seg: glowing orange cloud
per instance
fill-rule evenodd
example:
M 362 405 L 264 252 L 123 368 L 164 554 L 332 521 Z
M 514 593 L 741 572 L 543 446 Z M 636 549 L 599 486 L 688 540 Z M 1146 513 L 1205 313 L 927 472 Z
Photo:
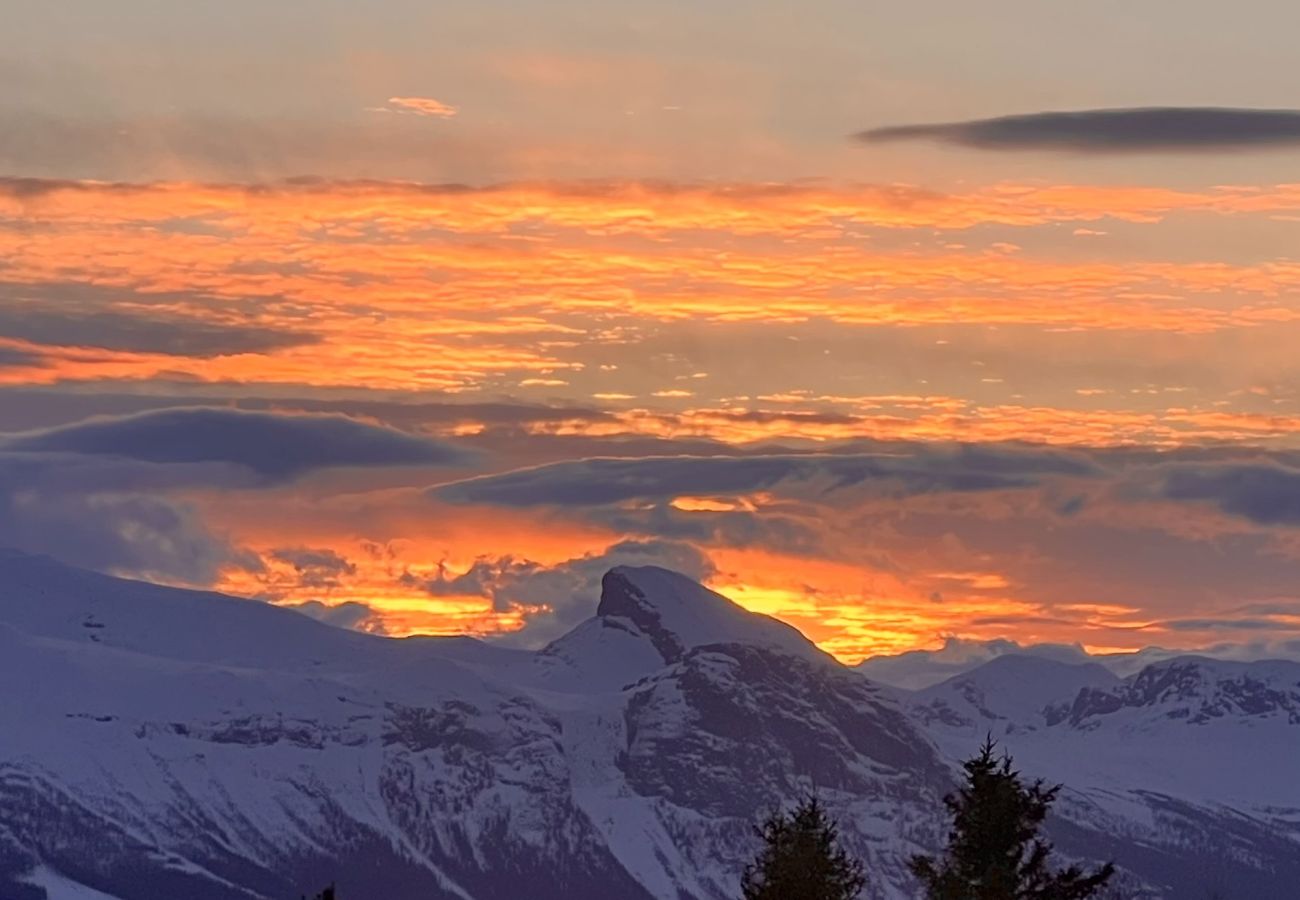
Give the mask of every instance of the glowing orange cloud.
M 457 107 L 432 98 L 422 97 L 398 97 L 394 96 L 387 99 L 388 110 L 438 118 L 451 118 L 457 115 L 459 111 Z
M 1023 226 L 1112 219 L 1152 224 L 1173 213 L 1235 215 L 1300 212 L 1300 183 L 1265 187 L 1225 186 L 1206 191 L 1181 191 L 1154 187 L 1004 184 L 981 187 L 964 194 L 945 194 L 909 186 L 646 182 L 510 183 L 480 187 L 407 183 L 305 179 L 251 186 L 159 182 L 135 185 L 0 178 L 0 214 L 102 222 L 153 221 L 184 217 L 220 217 L 238 225 L 242 213 L 264 222 L 299 225 L 323 222 L 373 224 L 381 234 L 431 225 L 472 232 L 500 232 L 525 223 L 584 230 L 596 234 L 652 234 L 686 230 L 714 230 L 743 235 L 839 235 L 844 224 L 886 228 L 966 229 L 981 224 Z M 389 103 L 434 115 L 455 108 L 427 98 L 393 98 Z
M 18 353 L 0 372 L 0 384 L 167 378 L 395 391 L 520 390 L 541 398 L 571 390 L 585 370 L 573 350 L 593 341 L 634 340 L 636 330 L 662 323 L 749 323 L 780 328 L 817 321 L 857 327 L 1018 326 L 1047 330 L 1188 335 L 1250 329 L 1262 332 L 1300 319 L 1300 266 L 1285 259 L 1252 262 L 1081 259 L 1071 254 L 1012 252 L 1003 242 L 955 247 L 930 232 L 996 224 L 1029 228 L 1109 217 L 1150 224 L 1175 212 L 1216 217 L 1262 215 L 1300 209 L 1300 185 L 1180 191 L 1161 188 L 1000 184 L 949 195 L 901 187 L 838 185 L 583 183 L 465 187 L 311 180 L 253 186 L 173 183 L 130 185 L 9 179 L 0 187 L 0 256 L 11 291 L 96 287 L 116 314 L 309 334 L 315 342 L 212 358 L 0 340 Z M 777 438 L 829 441 L 865 437 L 1032 439 L 1064 443 L 1174 443 L 1203 438 L 1265 438 L 1296 433 L 1294 417 L 1235 409 L 1081 409 L 966 397 L 866 398 L 841 404 L 831 397 L 793 393 L 722 404 L 694 381 L 634 385 L 610 373 L 588 397 L 616 404 L 643 398 L 672 410 L 624 408 L 603 420 L 539 425 L 555 434 L 693 436 L 738 443 Z M 830 405 L 844 409 L 841 419 L 798 415 Z M 878 240 L 881 229 L 915 236 L 911 243 Z

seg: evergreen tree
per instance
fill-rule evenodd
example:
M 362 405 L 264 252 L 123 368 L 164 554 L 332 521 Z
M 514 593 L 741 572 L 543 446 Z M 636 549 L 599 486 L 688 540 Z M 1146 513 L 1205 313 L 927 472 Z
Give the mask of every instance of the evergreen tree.
M 321 892 L 315 895 L 314 900 L 337 900 L 336 895 L 335 886 L 332 884 Z
M 1011 758 L 1004 754 L 999 760 L 995 755 L 996 746 L 990 736 L 976 756 L 964 763 L 966 781 L 959 791 L 944 800 L 953 820 L 947 851 L 942 859 L 916 855 L 910 868 L 924 886 L 928 900 L 1085 900 L 1098 894 L 1113 875 L 1112 863 L 1089 873 L 1075 865 L 1055 872 L 1048 867 L 1051 845 L 1039 836 L 1039 829 L 1061 786 L 1045 787 L 1042 779 L 1026 785 L 1012 768 Z
M 814 797 L 802 802 L 791 814 L 776 813 L 755 830 L 765 844 L 755 862 L 746 868 L 742 878 L 744 900 L 854 900 L 866 883 L 862 862 L 849 856 L 840 844 L 837 827 Z

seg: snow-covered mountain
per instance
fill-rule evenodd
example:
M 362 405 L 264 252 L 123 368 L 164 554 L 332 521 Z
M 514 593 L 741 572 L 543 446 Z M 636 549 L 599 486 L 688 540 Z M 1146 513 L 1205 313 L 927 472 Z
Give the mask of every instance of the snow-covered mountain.
M 49 560 L 8 554 L 0 565 L 0 897 L 42 896 L 35 884 L 76 883 L 119 898 L 286 898 L 335 879 L 347 896 L 400 898 L 519 898 L 628 898 L 725 897 L 754 847 L 750 826 L 762 811 L 816 789 L 853 821 L 854 841 L 871 846 L 882 872 L 901 880 L 905 856 L 930 841 L 920 823 L 947 786 L 948 771 L 936 750 L 887 693 L 836 664 L 787 625 L 742 610 L 681 576 L 659 569 L 616 569 L 607 576 L 598 615 L 538 654 L 500 649 L 467 639 L 388 639 L 346 632 L 262 603 L 133 583 L 64 567 Z
M 1110 844 L 1109 854 L 1142 875 L 1157 896 L 1300 897 L 1300 720 L 1300 664 L 1283 661 L 1239 663 L 1188 656 L 1155 663 L 1122 680 L 1098 663 L 1070 664 L 1033 656 L 1002 656 L 971 671 L 906 697 L 912 713 L 951 759 L 989 735 L 1011 750 L 1025 774 L 1068 785 L 1060 805 L 1065 833 L 1076 824 L 1091 828 L 1097 848 Z M 1114 841 L 1095 840 L 1110 833 Z
M 764 812 L 813 791 L 827 801 L 854 850 L 869 861 L 873 898 L 912 897 L 905 859 L 942 842 L 941 796 L 953 785 L 954 762 L 992 730 L 1030 771 L 1071 785 L 1053 829 L 1060 849 L 1071 856 L 1120 859 L 1135 897 L 1192 897 L 1218 877 L 1227 897 L 1291 897 L 1300 877 L 1299 666 L 1171 660 L 1122 681 L 1100 669 L 1038 658 L 1005 657 L 918 694 L 881 686 L 837 663 L 784 623 L 749 613 L 682 576 L 657 568 L 616 568 L 607 575 L 596 615 L 540 652 L 503 649 L 465 638 L 396 640 L 348 632 L 257 602 L 119 580 L 24 555 L 0 555 L 0 899 L 102 897 L 132 900 L 292 898 L 335 880 L 346 898 L 719 900 L 737 895 L 738 872 L 756 848 L 751 826 Z
M 1052 724 L 1057 718 L 1053 711 L 1063 698 L 1075 698 L 1080 692 L 1091 690 L 1104 691 L 1120 683 L 1120 679 L 1096 663 L 1067 663 L 1034 656 L 1009 655 L 998 657 L 975 669 L 918 692 L 913 696 L 912 707 L 917 717 L 928 725 L 932 734 L 957 737 L 952 751 L 959 753 L 968 749 L 972 740 L 990 732 L 1006 738 Z
M 1007 639 L 975 640 L 949 636 L 938 650 L 907 650 L 898 654 L 873 656 L 857 664 L 856 670 L 875 681 L 909 690 L 921 690 L 976 669 L 993 660 L 1005 656 L 1030 656 L 1070 664 L 1096 663 L 1121 678 L 1135 674 L 1151 665 L 1188 655 L 1187 651 L 1151 646 L 1133 652 L 1089 653 L 1081 645 L 1044 643 L 1024 645 Z M 1223 644 L 1196 652 L 1210 658 L 1236 662 L 1244 652 L 1257 657 L 1258 647 Z M 1288 658 L 1293 658 L 1295 651 L 1287 647 Z
M 938 650 L 909 650 L 897 654 L 870 657 L 855 666 L 860 673 L 876 681 L 910 690 L 920 690 L 973 670 L 997 658 L 1008 655 L 1037 657 L 1073 664 L 1088 662 L 1091 658 L 1080 645 L 1052 644 L 1022 645 L 1010 640 L 998 639 L 986 641 L 970 640 L 949 636 Z

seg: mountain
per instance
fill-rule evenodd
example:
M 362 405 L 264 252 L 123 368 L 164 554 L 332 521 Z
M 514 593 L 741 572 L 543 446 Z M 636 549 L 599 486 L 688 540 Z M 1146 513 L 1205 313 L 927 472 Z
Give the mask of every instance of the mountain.
M 957 740 L 942 740 L 958 755 L 982 735 L 991 734 L 1006 738 L 1053 724 L 1057 716 L 1056 708 L 1063 698 L 1074 698 L 1082 691 L 1103 691 L 1120 683 L 1120 679 L 1097 663 L 1072 664 L 1036 656 L 1008 655 L 998 657 L 975 669 L 918 692 L 912 698 L 913 713 L 929 727 L 930 733 Z
M 788 625 L 750 613 L 681 575 L 655 568 L 616 568 L 606 575 L 596 615 L 539 652 L 508 649 L 465 638 L 390 639 L 344 631 L 263 603 L 116 579 L 17 553 L 0 556 L 0 899 L 289 899 L 337 880 L 342 896 L 408 899 L 722 900 L 736 896 L 740 870 L 757 849 L 752 824 L 774 808 L 815 792 L 840 822 L 851 850 L 868 861 L 872 899 L 913 897 L 905 862 L 912 853 L 935 850 L 945 835 L 941 798 L 954 784 L 955 765 L 990 731 L 1005 741 L 1027 773 L 1069 783 L 1050 828 L 1061 852 L 1079 859 L 1118 858 L 1131 897 L 1193 897 L 1220 883 L 1231 897 L 1290 897 L 1300 878 L 1300 780 L 1295 779 L 1300 675 L 1290 664 L 1232 664 L 1196 659 L 1165 660 L 1123 680 L 1098 667 L 1030 656 L 1004 656 L 917 693 L 880 685 L 831 659 Z
M 906 696 L 912 715 L 951 757 L 990 735 L 1012 751 L 1017 765 L 1026 775 L 1066 784 L 1058 810 L 1057 834 L 1070 834 L 1078 825 L 1092 830 L 1081 842 L 1096 858 L 1111 857 L 1142 877 L 1157 896 L 1291 897 L 1300 878 L 1300 781 L 1295 774 L 1300 752 L 1300 664 L 1283 661 L 1240 663 L 1186 656 L 1155 663 L 1122 680 L 1098 663 L 1072 665 L 1030 656 L 1004 656 L 933 687 Z
M 1008 655 L 1037 657 L 1072 664 L 1086 663 L 1091 658 L 1080 645 L 1054 644 L 1022 645 L 1006 639 L 979 641 L 949 636 L 939 650 L 912 650 L 893 655 L 884 655 L 867 658 L 855 667 L 860 673 L 876 681 L 909 690 L 920 690 L 973 670 L 997 658 Z
M 1135 651 L 1104 653 L 1091 653 L 1079 644 L 1060 644 L 1044 643 L 1025 645 L 1006 639 L 977 640 L 949 636 L 938 650 L 909 650 L 897 654 L 872 656 L 855 665 L 856 670 L 875 681 L 911 691 L 921 690 L 966 673 L 1002 656 L 1030 656 L 1070 664 L 1097 663 L 1122 679 L 1135 674 L 1151 665 L 1188 655 L 1187 651 L 1151 646 Z M 1202 656 L 1227 661 L 1239 661 L 1243 652 L 1255 657 L 1260 653 L 1260 645 L 1222 644 L 1196 651 Z M 1297 649 L 1281 642 L 1273 648 L 1285 658 L 1294 658 Z
M 64 896 L 72 884 L 115 898 L 286 898 L 335 879 L 345 897 L 515 899 L 523 888 L 533 898 L 719 898 L 733 895 L 739 870 L 755 849 L 751 823 L 777 804 L 815 790 L 852 823 L 847 831 L 890 879 L 902 881 L 906 855 L 926 847 L 919 824 L 949 784 L 946 763 L 888 693 L 844 669 L 786 625 L 745 611 L 682 576 L 659 569 L 615 569 L 607 575 L 598 615 L 539 653 L 506 650 L 466 639 L 389 639 L 346 632 L 262 603 L 126 581 L 66 567 L 46 559 L 9 554 L 0 558 L 0 885 L 0 897 Z

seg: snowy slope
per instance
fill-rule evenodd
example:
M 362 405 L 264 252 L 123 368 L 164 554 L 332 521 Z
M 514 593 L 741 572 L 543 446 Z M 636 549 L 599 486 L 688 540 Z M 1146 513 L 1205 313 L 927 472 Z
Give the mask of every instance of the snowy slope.
M 117 580 L 20 555 L 0 560 L 0 892 L 75 884 L 126 900 L 157 897 L 228 898 L 291 897 L 335 879 L 349 896 L 515 899 L 523 883 L 535 898 L 729 896 L 754 842 L 749 827 L 761 812 L 806 790 L 828 790 L 845 809 L 890 795 L 921 810 L 935 804 L 946 773 L 933 748 L 892 703 L 778 622 L 748 614 L 681 576 L 655 569 L 624 569 L 611 574 L 598 616 L 538 654 L 508 651 L 465 640 L 389 640 L 339 631 L 293 613 L 246 601 Z M 762 791 L 734 764 L 678 780 L 705 748 L 731 745 L 764 758 Z M 870 850 L 896 875 L 915 844 L 880 815 L 864 816 L 858 840 L 890 836 L 890 846 Z M 768 737 L 749 720 L 757 703 L 766 712 L 793 710 Z M 816 744 L 837 748 L 806 759 L 792 750 Z
M 1296 757 L 1300 675 L 1286 665 L 1170 660 L 1121 681 L 1096 667 L 1005 656 L 946 684 L 902 697 L 839 665 L 782 622 L 751 614 L 680 575 L 655 568 L 620 568 L 608 573 L 597 615 L 538 653 L 510 650 L 467 639 L 386 639 L 347 632 L 255 602 L 124 581 L 21 555 L 2 554 L 0 575 L 0 898 L 252 900 L 295 897 L 337 880 L 345 897 L 577 900 L 719 900 L 736 895 L 739 870 L 755 850 L 752 823 L 774 807 L 815 791 L 841 820 L 846 841 L 870 863 L 873 899 L 912 896 L 905 860 L 943 840 L 940 797 L 952 786 L 953 764 L 991 729 L 1002 737 L 1028 772 L 1071 784 L 1054 831 L 1062 851 L 1083 857 L 1119 857 L 1137 897 L 1178 897 L 1218 876 L 1249 888 L 1251 897 L 1284 897 L 1300 876 Z
M 990 734 L 999 737 L 1015 735 L 1047 726 L 1057 716 L 1056 709 L 1064 699 L 1072 699 L 1085 689 L 1106 690 L 1121 680 L 1096 663 L 1072 664 L 1034 656 L 1007 655 L 998 657 L 971 671 L 915 693 L 910 700 L 914 714 L 955 753 L 968 752 L 980 737 Z
M 39 867 L 28 877 L 28 884 L 44 891 L 49 900 L 117 900 L 111 896 L 84 886 L 44 867 Z
M 989 734 L 1014 756 L 1017 767 L 1030 776 L 1068 785 L 1059 808 L 1070 824 L 1091 829 L 1075 847 L 1088 855 L 1114 858 L 1138 872 L 1156 897 L 1192 896 L 1193 885 L 1212 885 L 1225 896 L 1285 898 L 1293 895 L 1285 879 L 1300 877 L 1300 667 L 1290 662 L 1236 663 L 1189 657 L 1155 663 L 1122 680 L 1098 664 L 1071 665 L 1028 657 L 1005 656 L 907 698 L 913 713 L 953 760 L 968 754 Z M 1057 822 L 1061 834 L 1074 835 L 1073 828 Z
M 1091 660 L 1087 653 L 1080 645 L 1050 644 L 1021 645 L 1013 641 L 1002 639 L 979 641 L 948 637 L 939 650 L 910 650 L 898 654 L 870 657 L 854 667 L 863 675 L 879 682 L 908 690 L 922 690 L 971 671 L 997 658 L 1009 655 L 1038 657 L 1068 664 L 1082 664 Z

